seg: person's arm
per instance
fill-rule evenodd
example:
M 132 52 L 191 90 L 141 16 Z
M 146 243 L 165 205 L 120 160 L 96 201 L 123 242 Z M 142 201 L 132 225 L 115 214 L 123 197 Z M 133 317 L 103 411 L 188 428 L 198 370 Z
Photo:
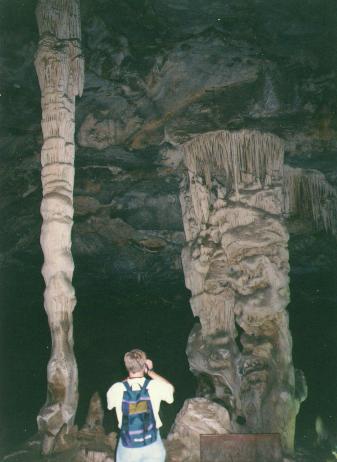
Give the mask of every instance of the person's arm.
M 108 410 L 112 410 L 113 408 L 118 406 L 122 399 L 124 388 L 123 384 L 122 384 L 118 382 L 113 385 L 112 385 L 108 391 L 106 396 L 107 398 L 107 406 Z
M 161 381 L 169 385 L 173 388 L 173 392 L 174 390 L 174 386 L 166 379 L 157 373 L 153 370 L 153 364 L 152 360 L 148 359 L 146 361 L 145 373 L 152 379 Z

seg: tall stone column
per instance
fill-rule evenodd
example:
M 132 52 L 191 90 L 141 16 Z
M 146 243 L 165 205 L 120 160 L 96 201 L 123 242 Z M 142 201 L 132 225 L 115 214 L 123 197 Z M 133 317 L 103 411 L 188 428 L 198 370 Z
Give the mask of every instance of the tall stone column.
M 185 163 L 188 171 L 181 185 L 181 201 L 186 241 L 182 256 L 186 285 L 192 295 L 190 302 L 194 314 L 200 321 L 193 329 L 188 340 L 187 353 L 191 370 L 198 378 L 198 395 L 220 402 L 229 410 L 234 430 L 240 422 L 242 432 L 280 432 L 284 450 L 289 453 L 293 451 L 295 424 L 300 402 L 305 396 L 305 382 L 302 372 L 295 372 L 292 362 L 292 343 L 288 325 L 289 281 L 288 234 L 282 220 L 283 188 L 283 147 L 281 141 L 273 135 L 244 130 L 237 132 L 218 131 L 199 135 L 183 145 Z
M 40 39 L 35 62 L 41 93 L 43 145 L 41 155 L 43 196 L 41 207 L 43 222 L 41 232 L 41 245 L 44 257 L 42 272 L 45 282 L 44 304 L 48 317 L 52 342 L 52 350 L 47 369 L 47 399 L 37 418 L 39 431 L 43 434 L 43 453 L 50 453 L 61 443 L 62 437 L 73 426 L 78 400 L 78 379 L 77 366 L 73 348 L 73 325 L 72 314 L 76 301 L 72 280 L 74 266 L 71 250 L 71 233 L 73 222 L 74 157 L 75 151 L 74 137 L 75 123 L 75 95 L 82 95 L 84 75 L 84 62 L 81 53 L 81 38 L 79 0 L 39 0 L 36 11 Z

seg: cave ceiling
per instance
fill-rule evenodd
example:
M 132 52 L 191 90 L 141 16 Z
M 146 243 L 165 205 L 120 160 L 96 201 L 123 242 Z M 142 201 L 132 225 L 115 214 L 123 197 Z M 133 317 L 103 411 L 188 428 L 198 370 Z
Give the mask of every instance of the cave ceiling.
M 83 96 L 76 100 L 75 216 L 72 237 L 72 248 L 75 264 L 74 282 L 78 304 L 75 313 L 76 352 L 79 364 L 81 393 L 80 415 L 84 415 L 90 396 L 97 388 L 98 377 L 103 394 L 110 380 L 110 354 L 122 355 L 125 341 L 142 344 L 144 330 L 148 338 L 145 349 L 160 341 L 162 349 L 177 357 L 184 349 L 193 320 L 184 283 L 181 254 L 185 240 L 179 196 L 179 190 L 183 169 L 179 145 L 197 134 L 218 130 L 254 129 L 279 135 L 285 142 L 285 161 L 289 166 L 320 171 L 332 187 L 337 189 L 337 10 L 332 0 L 81 0 L 82 44 L 85 60 L 85 84 Z M 0 412 L 7 416 L 9 433 L 23 439 L 28 428 L 35 428 L 35 416 L 44 393 L 45 367 L 49 353 L 48 327 L 43 307 L 42 254 L 39 241 L 41 228 L 40 206 L 42 197 L 40 156 L 42 145 L 40 91 L 34 66 L 38 37 L 35 15 L 36 0 L 0 0 L 0 289 L 2 344 L 7 346 L 8 354 L 0 357 L 8 371 L 7 398 L 0 406 Z M 288 218 L 291 277 L 290 326 L 294 335 L 294 362 L 303 365 L 313 398 L 303 418 L 312 428 L 318 407 L 330 414 L 335 369 L 326 366 L 327 391 L 323 394 L 315 382 L 322 363 L 333 364 L 335 351 L 336 262 L 337 256 L 335 236 L 325 234 L 308 219 Z M 136 316 L 140 306 L 143 314 L 140 332 L 124 332 L 126 306 Z M 171 361 L 171 372 L 179 377 L 178 390 L 190 381 L 187 363 Z M 18 416 L 12 408 L 23 409 L 27 400 L 26 389 L 14 387 L 28 367 L 31 407 Z M 148 328 L 148 318 L 155 327 Z M 311 409 L 314 417 L 306 419 Z M 308 341 L 301 341 L 306 332 Z
M 143 281 L 182 279 L 180 256 L 184 238 L 178 194 L 182 165 L 176 146 L 198 133 L 221 129 L 253 128 L 274 133 L 285 140 L 286 162 L 293 166 L 316 169 L 324 173 L 330 184 L 337 188 L 336 159 L 337 154 L 336 73 L 337 10 L 333 1 L 272 1 L 132 0 L 82 0 L 82 36 L 86 67 L 84 95 L 76 103 L 76 144 L 75 221 L 73 232 L 73 250 L 75 262 L 87 261 L 87 274 Z M 0 264 L 4 272 L 8 266 L 40 265 L 41 253 L 39 246 L 41 189 L 40 172 L 41 128 L 40 93 L 33 63 L 38 41 L 33 1 L 4 0 L 1 4 L 1 65 L 0 192 L 1 225 L 0 238 Z M 292 220 L 288 227 L 295 236 L 301 235 L 300 245 L 293 244 L 293 252 L 303 256 L 304 241 L 312 249 L 318 239 L 311 224 Z M 310 261 L 310 265 L 323 265 L 319 252 L 317 258 Z

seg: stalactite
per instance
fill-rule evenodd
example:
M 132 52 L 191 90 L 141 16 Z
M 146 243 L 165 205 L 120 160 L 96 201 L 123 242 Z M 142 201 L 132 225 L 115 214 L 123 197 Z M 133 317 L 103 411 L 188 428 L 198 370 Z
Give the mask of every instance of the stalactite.
M 221 131 L 199 135 L 183 145 L 187 174 L 181 184 L 181 199 L 184 227 L 187 241 L 182 253 L 182 259 L 186 285 L 191 291 L 191 309 L 201 322 L 193 328 L 188 342 L 187 353 L 191 368 L 199 380 L 199 395 L 221 401 L 231 414 L 232 428 L 236 429 L 236 418 L 246 422 L 242 430 L 250 432 L 277 432 L 281 434 L 284 451 L 289 454 L 293 451 L 295 420 L 300 401 L 305 397 L 303 384 L 296 384 L 291 354 L 292 346 L 286 307 L 289 302 L 289 268 L 287 244 L 288 234 L 283 222 L 283 142 L 275 136 L 254 131 L 243 130 L 238 132 Z
M 76 303 L 75 291 L 72 285 L 74 266 L 71 250 L 71 232 L 73 221 L 73 202 L 74 164 L 75 96 L 82 94 L 84 78 L 84 63 L 81 51 L 80 13 L 78 0 L 39 0 L 36 10 L 40 39 L 35 62 L 41 93 L 43 145 L 41 155 L 43 196 L 41 207 L 43 222 L 41 230 L 41 245 L 44 256 L 42 272 L 45 282 L 44 304 L 48 317 L 52 341 L 52 350 L 47 369 L 47 399 L 37 418 L 39 430 L 43 437 L 43 453 L 48 454 L 62 444 L 63 437 L 73 426 L 78 400 L 78 378 L 76 361 L 73 349 L 73 326 L 72 313 Z
M 323 174 L 318 171 L 298 168 L 294 168 L 287 166 L 284 173 L 284 211 L 290 215 L 298 215 L 307 218 L 312 219 L 318 229 L 322 229 L 333 234 L 337 234 L 337 190 L 329 184 Z
M 211 183 L 211 174 L 217 172 L 225 174 L 227 182 L 234 184 L 234 189 L 237 194 L 240 183 L 255 183 L 258 179 L 262 185 L 267 185 L 276 180 L 282 178 L 283 160 L 283 144 L 280 139 L 270 134 L 262 134 L 256 131 L 241 130 L 237 132 L 221 131 L 206 133 L 197 136 L 183 145 L 185 156 L 185 163 L 187 167 L 192 173 L 202 175 L 205 177 L 206 184 L 210 187 Z

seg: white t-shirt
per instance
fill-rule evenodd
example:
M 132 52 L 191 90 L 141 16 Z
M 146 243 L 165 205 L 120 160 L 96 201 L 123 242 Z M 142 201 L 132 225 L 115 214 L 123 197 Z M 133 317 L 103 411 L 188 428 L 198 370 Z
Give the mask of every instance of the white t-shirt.
M 159 416 L 160 404 L 162 400 L 170 404 L 174 401 L 173 396 L 174 389 L 172 385 L 159 379 L 154 379 L 149 381 L 148 387 L 147 387 L 151 401 L 157 429 L 163 426 Z M 125 387 L 122 382 L 117 382 L 111 386 L 107 393 L 107 406 L 109 410 L 116 408 L 116 412 L 118 421 L 119 428 L 121 428 L 122 420 L 122 404 L 123 394 L 125 390 Z M 126 379 L 133 390 L 139 390 L 144 385 L 145 377 L 141 378 Z

